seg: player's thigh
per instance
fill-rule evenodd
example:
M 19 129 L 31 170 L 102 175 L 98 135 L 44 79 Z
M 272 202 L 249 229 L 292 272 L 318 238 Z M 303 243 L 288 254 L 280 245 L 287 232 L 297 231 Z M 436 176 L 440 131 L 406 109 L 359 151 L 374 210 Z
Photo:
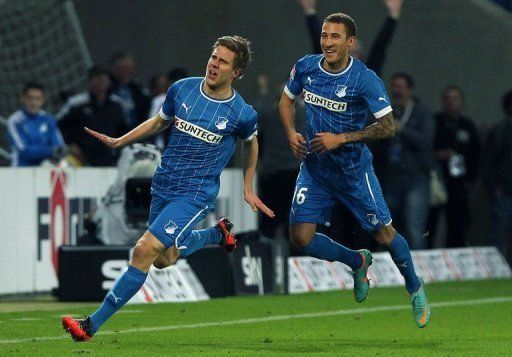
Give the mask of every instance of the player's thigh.
M 359 178 L 345 183 L 340 188 L 336 196 L 354 215 L 363 229 L 370 232 L 374 232 L 379 231 L 381 227 L 390 224 L 392 220 L 390 212 L 382 193 L 381 187 L 373 169 L 370 169 Z
M 303 165 L 297 179 L 290 209 L 290 225 L 293 226 L 304 223 L 323 224 L 329 225 L 332 208 L 336 202 L 336 198 L 329 189 L 311 177 Z
M 202 206 L 191 198 L 184 196 L 171 199 L 158 215 L 149 227 L 149 231 L 164 245 L 166 249 L 174 245 L 178 249 L 186 249 L 190 233 L 197 223 L 204 219 L 208 209 L 206 206 Z

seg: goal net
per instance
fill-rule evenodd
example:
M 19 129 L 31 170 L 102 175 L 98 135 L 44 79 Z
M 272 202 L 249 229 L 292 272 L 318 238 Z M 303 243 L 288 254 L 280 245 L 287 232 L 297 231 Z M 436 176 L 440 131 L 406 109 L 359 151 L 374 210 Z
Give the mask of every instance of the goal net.
M 19 94 L 24 83 L 31 81 L 41 82 L 45 87 L 47 99 L 46 108 L 54 114 L 61 104 L 62 98 L 66 94 L 79 92 L 85 88 L 87 69 L 93 64 L 84 39 L 72 0 L 0 0 L 0 116 L 6 118 L 19 107 Z M 0 120 L 0 132 L 5 131 L 5 121 Z

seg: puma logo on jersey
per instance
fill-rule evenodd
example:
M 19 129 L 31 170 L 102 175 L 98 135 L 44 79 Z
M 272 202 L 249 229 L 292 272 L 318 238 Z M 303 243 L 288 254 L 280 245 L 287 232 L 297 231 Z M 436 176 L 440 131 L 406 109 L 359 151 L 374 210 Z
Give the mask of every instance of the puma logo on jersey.
M 213 133 L 208 130 L 179 118 L 175 117 L 174 127 L 180 131 L 188 134 L 196 138 L 211 144 L 219 144 L 223 136 L 218 134 Z
M 338 85 L 335 93 L 338 98 L 341 98 L 345 96 L 346 94 L 347 86 L 345 85 Z
M 378 100 L 381 101 L 388 102 L 384 97 L 379 97 Z
M 304 94 L 304 101 L 309 104 L 320 106 L 332 111 L 337 112 L 345 112 L 347 109 L 347 102 L 339 102 L 329 99 L 323 97 L 307 91 L 305 89 Z
M 308 76 L 307 79 L 308 84 L 311 85 L 312 85 L 313 79 L 312 81 L 311 77 Z
M 186 103 L 184 101 L 181 106 L 185 109 L 187 115 L 188 114 L 188 110 L 192 107 L 191 106 L 187 107 Z
M 219 116 L 217 122 L 215 124 L 217 128 L 217 129 L 222 130 L 226 129 L 228 121 L 226 117 L 223 117 Z
M 292 82 L 295 78 L 295 75 L 296 71 L 295 66 L 294 66 L 291 71 L 290 74 L 290 79 Z

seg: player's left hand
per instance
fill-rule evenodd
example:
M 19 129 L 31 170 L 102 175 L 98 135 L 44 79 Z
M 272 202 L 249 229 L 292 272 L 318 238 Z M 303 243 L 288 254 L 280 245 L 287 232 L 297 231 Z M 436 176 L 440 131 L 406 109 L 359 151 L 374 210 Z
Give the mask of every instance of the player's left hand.
M 263 203 L 257 195 L 253 192 L 245 192 L 244 196 L 244 200 L 250 205 L 252 210 L 255 212 L 260 211 L 270 218 L 274 218 L 275 216 L 274 212 Z
M 339 147 L 344 144 L 341 134 L 337 134 L 326 132 L 316 133 L 316 138 L 310 141 L 312 151 L 321 154 L 327 151 L 333 150 Z

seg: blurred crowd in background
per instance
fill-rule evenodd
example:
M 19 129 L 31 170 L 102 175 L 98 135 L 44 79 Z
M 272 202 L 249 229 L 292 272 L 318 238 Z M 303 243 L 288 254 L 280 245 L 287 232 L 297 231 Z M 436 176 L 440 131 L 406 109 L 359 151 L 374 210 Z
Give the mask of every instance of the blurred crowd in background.
M 484 132 L 477 127 L 473 119 L 464 114 L 464 90 L 455 83 L 447 83 L 443 93 L 433 93 L 440 99 L 442 110 L 434 114 L 415 94 L 415 74 L 397 70 L 386 85 L 390 96 L 397 132 L 394 138 L 368 144 L 374 156 L 374 166 L 393 216 L 394 224 L 407 238 L 412 249 L 427 249 L 439 246 L 462 247 L 468 245 L 468 234 L 475 211 L 471 213 L 470 200 L 476 181 L 483 182 L 487 193 L 491 231 L 489 242 L 506 254 L 512 240 L 512 89 L 502 95 L 503 118 L 494 118 L 494 124 Z M 114 138 L 122 135 L 159 111 L 169 85 L 189 75 L 187 68 L 175 67 L 164 73 L 155 73 L 146 87 L 137 81 L 136 58 L 128 52 L 115 52 L 106 66 L 96 65 L 88 71 L 88 89 L 82 93 L 63 93 L 61 109 L 55 114 L 43 110 L 45 102 L 44 84 L 34 82 L 26 83 L 21 94 L 21 107 L 8 118 L 6 135 L 11 149 L 11 166 L 33 166 L 64 161 L 70 166 L 115 166 L 121 154 L 102 145 L 82 131 L 85 126 Z M 260 218 L 260 231 L 267 237 L 287 237 L 289 210 L 300 162 L 293 156 L 279 118 L 278 101 L 286 79 L 284 74 L 279 87 L 275 88 L 269 84 L 277 80 L 262 72 L 257 78 L 258 97 L 253 104 L 259 115 L 259 138 L 261 153 L 258 177 L 261 197 L 276 213 L 276 219 Z M 380 75 L 386 63 L 387 50 L 401 16 L 403 0 L 383 0 L 388 13 L 366 54 L 359 45 L 352 49 L 352 56 L 365 62 L 368 67 Z M 337 239 L 354 248 L 372 245 L 370 237 L 358 227 L 350 212 L 340 205 L 334 211 L 330 226 L 324 227 Z M 322 21 L 316 14 L 316 0 L 298 0 L 304 12 L 305 27 L 304 40 L 309 35 L 313 53 L 321 53 L 319 43 Z M 304 102 L 297 102 L 297 132 L 304 132 Z M 150 140 L 161 150 L 165 149 L 168 131 Z M 444 242 L 439 242 L 440 231 L 446 236 Z M 511 2 L 502 1 L 501 5 L 507 8 Z

